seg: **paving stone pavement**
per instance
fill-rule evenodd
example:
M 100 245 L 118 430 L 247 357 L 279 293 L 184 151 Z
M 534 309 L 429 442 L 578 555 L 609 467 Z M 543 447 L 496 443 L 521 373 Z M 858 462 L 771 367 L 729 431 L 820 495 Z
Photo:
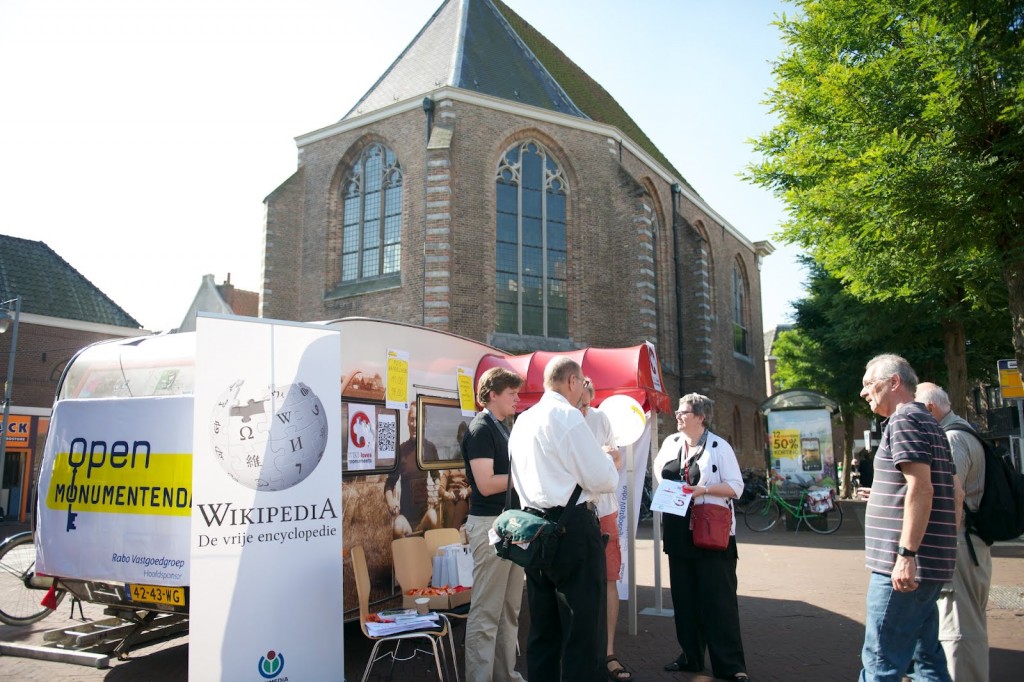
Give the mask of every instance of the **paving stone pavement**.
M 863 565 L 862 508 L 857 502 L 843 502 L 847 512 L 843 528 L 832 536 L 820 536 L 803 529 L 795 533 L 781 525 L 765 533 L 752 533 L 739 521 L 739 599 L 743 638 L 749 673 L 756 682 L 856 681 L 863 633 L 867 572 Z M 0 679 L 52 682 L 97 680 L 166 682 L 187 680 L 188 668 L 188 636 L 135 650 L 127 661 L 112 660 L 108 670 L 11 656 L 0 656 Z M 1024 539 L 993 546 L 993 596 L 988 609 L 992 682 L 1018 680 L 1024 667 Z M 672 617 L 637 614 L 635 635 L 629 634 L 630 608 L 623 602 L 616 636 L 617 654 L 638 681 L 711 682 L 711 676 L 665 672 L 662 666 L 678 654 Z M 640 526 L 637 543 L 637 611 L 655 610 L 655 560 L 650 521 Z M 347 658 L 343 671 L 324 671 L 323 681 L 360 679 L 371 647 L 356 625 L 349 624 L 343 633 Z M 418 654 L 391 667 L 386 660 L 378 663 L 370 680 L 394 679 L 399 682 L 436 679 L 432 657 Z M 37 624 L 19 629 L 0 625 L 0 642 L 41 643 L 43 631 L 77 623 L 68 618 L 69 606 L 63 603 L 57 613 Z M 666 558 L 660 557 L 662 607 L 671 609 Z M 520 634 L 522 653 L 518 668 L 525 672 L 525 638 L 529 615 L 524 605 Z M 454 626 L 457 652 L 461 665 L 465 624 Z M 97 607 L 86 606 L 86 616 L 101 617 Z

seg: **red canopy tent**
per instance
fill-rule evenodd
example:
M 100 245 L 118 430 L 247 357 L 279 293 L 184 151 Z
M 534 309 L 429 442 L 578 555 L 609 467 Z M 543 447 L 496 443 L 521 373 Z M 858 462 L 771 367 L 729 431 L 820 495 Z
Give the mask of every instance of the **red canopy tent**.
M 519 393 L 519 410 L 524 410 L 536 403 L 544 392 L 543 377 L 545 366 L 554 357 L 562 355 L 570 357 L 581 365 L 584 374 L 590 378 L 595 389 L 595 397 L 592 404 L 598 406 L 607 397 L 618 394 L 625 394 L 635 399 L 645 411 L 666 412 L 671 410 L 670 396 L 664 390 L 660 368 L 654 347 L 650 344 L 642 344 L 634 347 L 605 349 L 590 348 L 567 352 L 552 352 L 542 351 L 516 356 L 486 355 L 480 360 L 476 372 L 476 382 L 484 371 L 496 366 L 501 366 L 516 372 L 527 380 Z

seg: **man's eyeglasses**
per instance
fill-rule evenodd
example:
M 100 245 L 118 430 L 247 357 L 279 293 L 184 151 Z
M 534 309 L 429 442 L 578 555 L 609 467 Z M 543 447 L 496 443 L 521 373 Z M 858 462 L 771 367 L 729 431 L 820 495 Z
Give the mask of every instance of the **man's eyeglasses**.
M 873 387 L 879 383 L 887 381 L 888 377 L 879 378 L 872 380 L 866 380 L 862 382 L 863 388 L 869 388 Z
M 675 416 L 678 417 L 682 415 L 689 414 L 696 414 L 691 410 L 678 410 L 675 412 Z

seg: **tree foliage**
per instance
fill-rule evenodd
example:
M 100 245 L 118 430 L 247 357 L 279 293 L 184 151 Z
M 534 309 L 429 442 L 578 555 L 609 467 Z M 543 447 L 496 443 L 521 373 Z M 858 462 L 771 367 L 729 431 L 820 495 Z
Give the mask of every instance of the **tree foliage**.
M 827 394 L 839 403 L 845 414 L 870 414 L 864 400 L 860 397 L 861 381 L 867 361 L 879 353 L 896 352 L 906 357 L 922 379 L 945 385 L 948 380 L 941 341 L 942 323 L 937 307 L 927 302 L 910 302 L 897 300 L 875 301 L 861 299 L 852 294 L 839 279 L 829 274 L 820 264 L 805 260 L 808 271 L 807 296 L 794 303 L 795 330 L 781 333 L 771 352 L 779 358 L 774 377 L 787 388 L 806 387 Z M 969 349 L 968 378 L 973 382 L 991 383 L 994 379 L 996 360 L 1009 352 L 1007 316 L 994 312 L 976 311 L 963 318 Z
M 781 388 L 809 388 L 828 395 L 839 403 L 844 421 L 845 443 L 843 460 L 848 465 L 851 458 L 855 416 L 871 417 L 867 403 L 860 396 L 866 362 L 879 353 L 897 352 L 906 357 L 922 379 L 946 385 L 948 380 L 942 341 L 942 323 L 933 304 L 895 300 L 867 301 L 856 297 L 835 277 L 828 274 L 820 264 L 805 260 L 809 275 L 806 298 L 795 302 L 795 329 L 780 333 L 770 352 L 778 358 L 774 378 Z M 963 320 L 969 346 L 968 378 L 973 382 L 992 382 L 997 359 L 1008 352 L 1008 320 L 1005 315 L 976 310 Z M 844 473 L 844 494 L 849 481 Z
M 749 179 L 770 189 L 785 200 L 789 213 L 779 237 L 800 245 L 854 295 L 867 300 L 908 302 L 932 307 L 946 338 L 946 363 L 954 390 L 966 390 L 964 317 L 979 312 L 1009 308 L 1014 347 L 1024 367 L 1024 40 L 1024 3 L 1019 0 L 794 0 L 799 13 L 777 21 L 788 47 L 774 67 L 776 82 L 768 100 L 780 124 L 754 142 L 764 161 L 749 167 Z

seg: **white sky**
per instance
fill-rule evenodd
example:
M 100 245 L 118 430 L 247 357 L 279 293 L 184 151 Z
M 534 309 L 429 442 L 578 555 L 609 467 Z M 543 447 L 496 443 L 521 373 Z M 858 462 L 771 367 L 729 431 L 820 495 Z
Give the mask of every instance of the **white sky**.
M 179 325 L 205 273 L 257 292 L 261 281 L 263 199 L 296 169 L 295 137 L 338 121 L 389 67 L 442 2 L 437 0 L 0 0 L 0 193 L 3 209 L 0 233 L 43 241 L 149 330 L 167 330 Z M 706 201 L 751 241 L 770 239 L 777 249 L 761 269 L 765 328 L 789 320 L 789 302 L 800 298 L 805 273 L 794 260 L 798 250 L 771 238 L 783 218 L 782 203 L 736 176 L 755 156 L 747 141 L 772 127 L 763 101 L 772 82 L 769 64 L 783 49 L 772 19 L 793 8 L 775 0 L 506 0 L 509 5 L 610 92 Z

